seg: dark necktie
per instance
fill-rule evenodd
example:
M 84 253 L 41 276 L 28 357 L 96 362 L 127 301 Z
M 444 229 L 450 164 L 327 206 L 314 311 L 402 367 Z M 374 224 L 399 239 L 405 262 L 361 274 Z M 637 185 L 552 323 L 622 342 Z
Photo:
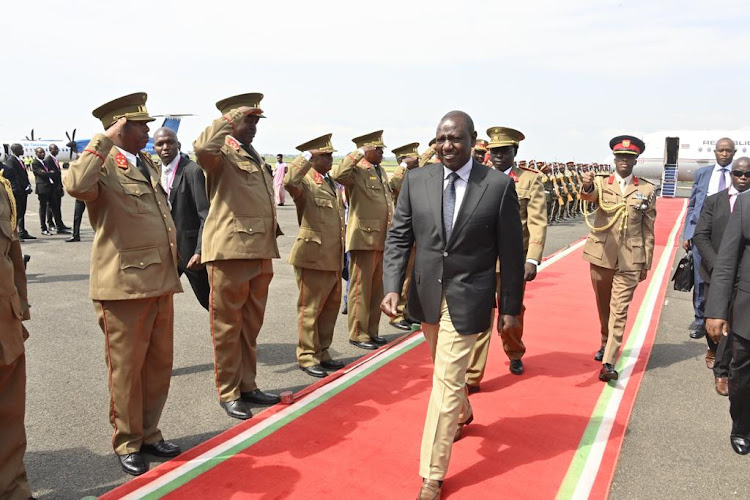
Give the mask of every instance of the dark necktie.
M 336 188 L 332 180 L 328 174 L 326 174 L 325 173 L 324 178 L 332 190 L 335 195 L 336 193 Z
M 451 234 L 453 227 L 453 219 L 455 210 L 456 196 L 455 182 L 459 177 L 455 171 L 448 175 L 448 184 L 445 189 L 443 195 L 443 221 L 446 240 L 446 244 L 450 239 Z
M 382 184 L 383 179 L 382 177 L 382 173 L 381 169 L 379 165 L 374 165 L 374 168 L 376 172 L 378 177 Z
M 141 160 L 140 156 L 136 156 L 136 166 L 148 182 L 150 183 L 151 179 L 151 178 L 149 174 L 148 169 L 144 162 Z
M 721 168 L 720 171 L 720 175 L 718 191 L 719 192 L 723 191 L 723 190 L 727 189 L 726 174 L 726 173 L 728 169 L 726 168 Z

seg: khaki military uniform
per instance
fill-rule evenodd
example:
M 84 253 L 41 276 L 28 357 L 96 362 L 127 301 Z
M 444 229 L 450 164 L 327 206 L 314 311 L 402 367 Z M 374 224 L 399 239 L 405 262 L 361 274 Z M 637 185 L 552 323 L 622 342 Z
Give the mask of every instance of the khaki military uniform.
M 152 444 L 163 439 L 157 424 L 167 397 L 172 368 L 173 318 L 172 295 L 182 291 L 177 272 L 176 230 L 170 213 L 166 194 L 159 182 L 160 175 L 147 152 L 137 155 L 149 174 L 148 180 L 103 134 L 96 134 L 77 161 L 72 163 L 63 184 L 71 196 L 86 202 L 90 222 L 95 233 L 91 256 L 90 293 L 100 326 L 104 334 L 110 393 L 110 421 L 114 429 L 113 448 L 118 455 L 138 452 L 142 444 Z
M 341 298 L 341 271 L 343 266 L 345 239 L 345 226 L 343 200 L 336 185 L 331 186 L 321 174 L 311 168 L 312 164 L 302 156 L 298 156 L 290 165 L 284 180 L 284 185 L 294 199 L 300 228 L 289 258 L 289 263 L 294 266 L 297 283 L 300 290 L 297 311 L 297 326 L 299 335 L 297 358 L 300 367 L 310 367 L 332 359 L 328 351 L 331 344 Z
M 547 207 L 544 187 L 540 173 L 533 169 L 513 166 L 509 174 L 516 182 L 516 190 L 518 195 L 526 258 L 541 263 L 546 240 L 547 222 Z M 478 336 L 467 371 L 467 385 L 478 386 L 484 376 L 492 331 L 482 333 Z M 519 327 L 501 331 L 504 351 L 510 360 L 521 359 L 525 353 L 526 349 L 522 341 L 523 331 L 523 320 L 525 308 L 523 306 L 519 321 Z M 500 297 L 501 262 L 498 262 L 497 275 L 497 293 Z
M 263 322 L 269 286 L 273 273 L 271 259 L 280 257 L 276 238 L 281 233 L 277 221 L 272 177 L 264 161 L 252 146 L 244 147 L 231 135 L 234 123 L 244 118 L 243 113 L 235 109 L 213 122 L 193 144 L 198 163 L 206 174 L 206 187 L 210 205 L 202 236 L 202 261 L 207 263 L 211 291 L 210 304 L 210 319 L 214 353 L 216 385 L 221 402 L 228 402 L 240 399 L 241 393 L 255 391 L 257 337 Z
M 656 214 L 654 198 L 654 186 L 643 178 L 634 176 L 622 193 L 615 176 L 604 173 L 596 175 L 594 188 L 589 192 L 581 191 L 581 198 L 585 201 L 611 206 L 624 203 L 627 223 L 622 231 L 619 219 L 609 229 L 590 232 L 584 247 L 583 258 L 592 264 L 590 270 L 601 326 L 601 346 L 605 348 L 603 363 L 613 364 L 623 338 L 629 306 L 639 281 L 640 272 L 651 268 L 654 249 L 654 225 Z M 611 224 L 614 216 L 606 213 L 600 208 L 596 210 L 593 222 L 594 227 L 603 228 Z M 637 210 L 646 200 L 649 204 L 645 211 Z M 597 183 L 601 188 L 601 200 L 596 188 Z
M 379 335 L 380 303 L 383 297 L 383 256 L 386 234 L 392 222 L 394 207 L 390 185 L 383 170 L 381 180 L 373 165 L 366 160 L 361 152 L 358 150 L 349 154 L 332 169 L 332 178 L 346 187 L 349 204 L 349 217 L 346 242 L 350 257 L 350 279 L 348 300 L 349 310 L 348 318 L 349 324 L 350 340 L 355 341 L 366 342 Z
M 13 500 L 28 499 L 31 495 L 23 460 L 26 447 L 26 437 L 24 424 L 26 371 L 24 341 L 29 336 L 21 321 L 30 319 L 26 278 L 16 224 L 15 202 L 9 181 L 0 172 L 0 406 L 0 498 Z

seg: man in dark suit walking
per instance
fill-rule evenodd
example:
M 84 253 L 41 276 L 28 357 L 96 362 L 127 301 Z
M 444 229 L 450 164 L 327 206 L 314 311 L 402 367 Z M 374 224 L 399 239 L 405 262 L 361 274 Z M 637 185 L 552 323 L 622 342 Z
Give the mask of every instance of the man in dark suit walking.
M 711 276 L 711 284 L 705 314 L 707 319 L 706 328 L 713 341 L 719 343 L 721 335 L 728 336 L 732 360 L 730 364 L 729 384 L 730 413 L 732 420 L 730 443 L 736 453 L 744 455 L 750 453 L 750 200 L 744 195 L 738 195 L 730 205 L 731 213 Z M 750 170 L 750 158 L 744 157 L 735 161 L 735 168 L 738 172 Z
M 717 141 L 714 148 L 716 164 L 700 168 L 696 171 L 691 192 L 683 235 L 683 247 L 687 252 L 692 246 L 692 240 L 706 197 L 728 188 L 731 183 L 730 174 L 732 163 L 736 150 L 735 144 L 730 138 L 722 138 Z M 698 339 L 705 335 L 705 325 L 704 312 L 707 293 L 704 289 L 703 277 L 700 271 L 702 254 L 693 247 L 694 273 L 693 303 L 694 307 L 694 321 L 689 330 L 689 338 Z
M 209 205 L 206 194 L 205 177 L 201 168 L 186 155 L 180 153 L 180 146 L 175 132 L 171 129 L 162 126 L 154 134 L 154 149 L 162 161 L 161 178 L 162 185 L 167 193 L 171 212 L 177 231 L 177 243 L 179 255 L 178 271 L 179 275 L 186 274 L 196 297 L 201 305 L 208 311 L 210 288 L 207 272 L 201 261 L 201 242 L 204 222 L 208 213 Z
M 61 196 L 62 186 L 62 181 L 58 171 L 49 168 L 45 162 L 45 152 L 43 148 L 37 147 L 35 151 L 36 158 L 32 162 L 32 172 L 34 173 L 36 187 L 35 191 L 39 200 L 39 213 L 41 232 L 42 235 L 51 235 L 47 223 L 47 217 L 48 209 L 52 208 L 57 231 L 56 229 L 57 234 L 68 234 L 62 222 L 59 205 L 55 200 Z
M 465 383 L 466 370 L 478 335 L 492 327 L 493 309 L 498 302 L 500 310 L 499 330 L 517 327 L 522 302 L 524 266 L 523 238 L 518 200 L 513 180 L 503 173 L 486 167 L 472 159 L 471 151 L 477 137 L 472 119 L 465 112 L 453 111 L 444 116 L 437 128 L 435 148 L 441 162 L 410 171 L 404 178 L 393 223 L 387 235 L 385 250 L 383 311 L 393 317 L 396 313 L 406 268 L 412 248 L 416 244 L 416 256 L 407 305 L 408 316 L 420 321 L 434 361 L 433 385 L 423 435 L 420 460 L 420 475 L 423 479 L 418 499 L 439 499 L 453 444 L 460 437 L 462 427 L 474 420 Z M 499 258 L 502 269 L 501 291 L 496 302 L 496 263 Z
M 26 167 L 21 158 L 23 154 L 23 147 L 17 143 L 10 146 L 11 153 L 6 162 L 6 166 L 13 172 L 13 176 L 8 178 L 12 183 L 12 189 L 16 204 L 17 210 L 17 216 L 18 232 L 20 241 L 37 239 L 28 233 L 25 227 L 25 216 L 28 196 L 32 191 Z
M 750 164 L 737 161 L 732 171 L 732 185 L 727 189 L 707 197 L 704 202 L 699 221 L 692 239 L 692 244 L 699 252 L 701 256 L 700 272 L 704 280 L 705 292 L 708 295 L 712 273 L 716 263 L 717 254 L 731 213 L 738 195 L 750 189 Z M 709 334 L 707 338 L 708 348 L 705 359 L 708 367 L 713 370 L 715 378 L 715 391 L 722 396 L 728 396 L 729 365 L 731 361 L 731 350 L 728 336 L 722 336 L 719 343 L 714 342 Z

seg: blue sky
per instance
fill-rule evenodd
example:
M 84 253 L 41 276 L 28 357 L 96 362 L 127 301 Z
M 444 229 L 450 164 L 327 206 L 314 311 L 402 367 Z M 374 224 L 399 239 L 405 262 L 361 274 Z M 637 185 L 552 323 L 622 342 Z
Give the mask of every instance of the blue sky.
M 750 127 L 744 90 L 748 78 L 749 14 L 740 1 L 621 1 L 593 0 L 504 2 L 382 1 L 370 3 L 332 0 L 271 2 L 215 1 L 211 2 L 129 1 L 116 10 L 112 2 L 38 0 L 4 5 L 0 28 L 5 43 L 5 77 L 0 103 L 0 138 L 3 142 L 25 136 L 32 127 L 41 137 L 60 138 L 77 126 L 79 139 L 92 136 L 100 127 L 89 111 L 111 98 L 142 89 L 149 93 L 148 109 L 153 113 L 195 113 L 184 121 L 179 136 L 188 145 L 217 114 L 214 101 L 240 92 L 259 91 L 267 95 L 262 105 L 268 118 L 262 122 L 255 144 L 262 153 L 293 152 L 296 144 L 332 131 L 334 144 L 342 153 L 354 148 L 350 138 L 382 127 L 387 146 L 394 147 L 417 140 L 425 146 L 442 114 L 452 109 L 463 109 L 473 116 L 481 137 L 490 125 L 514 126 L 527 135 L 518 157 L 551 160 L 599 161 L 606 156 L 608 139 L 619 133 L 644 134 L 658 130 L 689 129 L 745 129 Z

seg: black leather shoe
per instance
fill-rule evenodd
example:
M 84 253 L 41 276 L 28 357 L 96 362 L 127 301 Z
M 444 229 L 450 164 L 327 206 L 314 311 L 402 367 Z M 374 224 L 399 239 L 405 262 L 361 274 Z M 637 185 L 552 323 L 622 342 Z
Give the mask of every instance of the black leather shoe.
M 74 235 L 73 236 L 65 240 L 67 242 L 80 242 L 80 236 Z
M 523 363 L 521 359 L 517 359 L 519 360 L 511 360 L 510 362 L 510 366 L 509 370 L 512 374 L 517 375 L 521 375 L 524 371 L 524 367 Z
M 381 346 L 387 344 L 387 340 L 385 338 L 378 336 L 371 336 L 370 341 L 375 344 L 379 346 Z
M 280 396 L 270 393 L 263 392 L 259 389 L 255 389 L 255 390 L 251 392 L 241 393 L 241 397 L 244 401 L 249 402 L 256 404 L 263 405 L 273 405 L 281 402 Z
M 341 313 L 343 315 L 347 315 L 348 313 L 348 305 L 345 303 L 342 308 Z
M 739 435 L 730 435 L 730 442 L 733 449 L 737 454 L 743 455 L 747 455 L 750 451 L 750 440 L 743 436 Z
M 701 326 L 702 327 L 699 327 L 695 330 L 691 330 L 689 333 L 689 337 L 692 339 L 700 339 L 704 337 L 706 333 L 705 328 Z
M 66 229 L 57 229 L 56 232 L 56 234 L 70 234 L 70 231 Z
M 325 361 L 321 361 L 320 366 L 325 369 L 330 370 L 338 370 L 343 368 L 346 366 L 343 362 L 336 360 L 327 360 Z
M 599 351 L 596 352 L 594 356 L 594 360 L 600 362 L 603 360 L 605 349 L 603 346 Z
M 409 331 L 412 329 L 411 324 L 404 319 L 401 320 L 397 322 L 390 322 L 391 325 L 396 328 L 402 330 Z
M 314 377 L 323 378 L 329 374 L 325 371 L 321 365 L 311 365 L 313 366 L 304 367 L 300 366 L 301 370 L 310 375 Z
M 602 381 L 607 382 L 613 380 L 617 380 L 619 375 L 612 364 L 604 363 L 600 371 L 599 378 Z
M 25 240 L 33 240 L 38 239 L 26 232 L 20 235 L 19 236 L 20 239 Z
M 472 394 L 480 392 L 480 385 L 471 385 L 467 384 L 468 392 L 470 394 Z
M 66 230 L 67 231 L 71 231 L 72 229 L 72 228 L 67 226 L 63 224 L 60 229 Z
M 241 399 L 238 399 L 233 401 L 227 402 L 222 402 L 220 403 L 229 417 L 236 418 L 236 419 L 245 420 L 249 419 L 253 416 L 251 410 L 249 403 Z
M 377 350 L 379 346 L 373 343 L 374 342 L 364 341 L 359 341 L 349 340 L 350 344 L 363 349 L 372 350 Z
M 137 476 L 141 475 L 147 472 L 148 468 L 141 454 L 137 452 L 124 455 L 117 455 L 123 471 L 130 475 Z
M 173 443 L 162 440 L 152 444 L 143 444 L 141 447 L 141 453 L 147 453 L 154 456 L 168 458 L 172 458 L 178 456 L 181 452 L 179 446 Z

